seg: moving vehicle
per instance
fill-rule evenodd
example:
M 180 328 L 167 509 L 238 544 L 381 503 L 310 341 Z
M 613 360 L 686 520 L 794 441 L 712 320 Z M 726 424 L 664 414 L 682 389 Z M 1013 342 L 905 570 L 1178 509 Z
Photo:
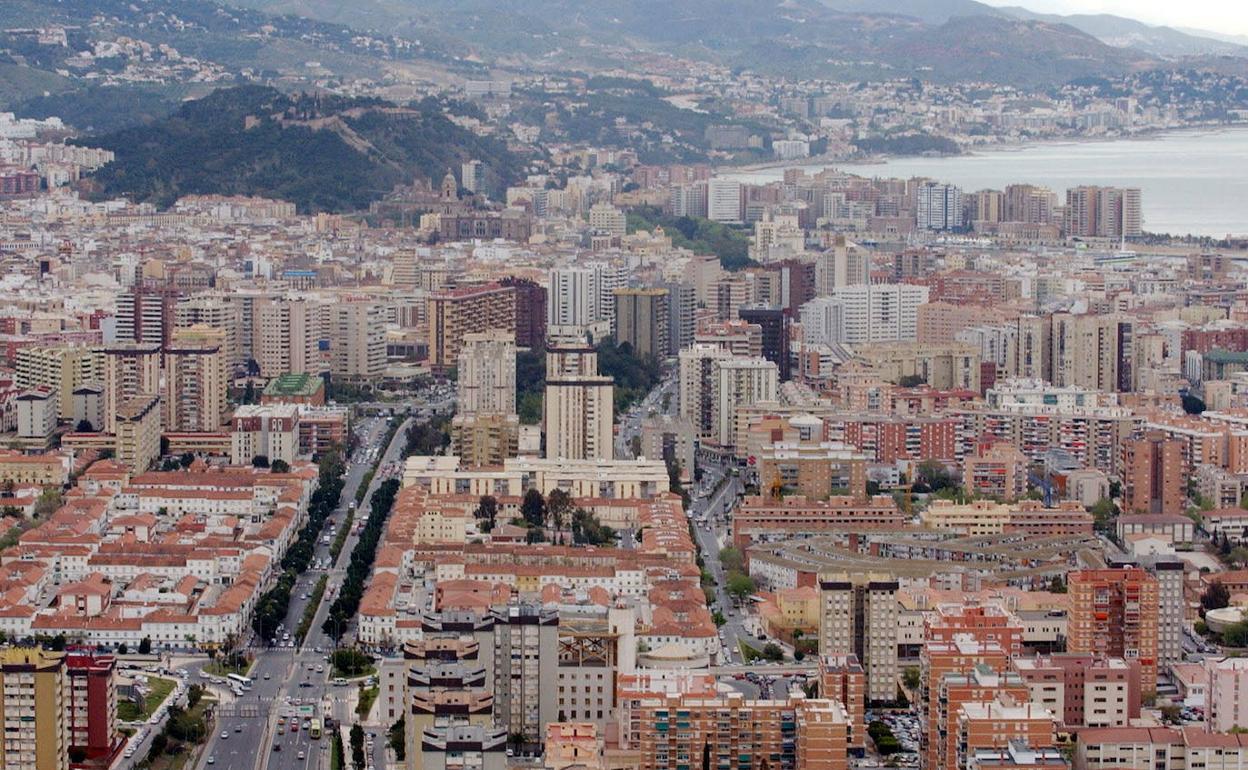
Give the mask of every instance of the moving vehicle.
M 254 681 L 251 678 L 237 674 L 229 673 L 226 678 L 230 681 L 236 683 L 245 690 L 250 690 Z
M 308 729 L 310 739 L 318 739 L 321 737 L 322 727 L 322 723 L 319 718 L 310 719 L 310 724 Z

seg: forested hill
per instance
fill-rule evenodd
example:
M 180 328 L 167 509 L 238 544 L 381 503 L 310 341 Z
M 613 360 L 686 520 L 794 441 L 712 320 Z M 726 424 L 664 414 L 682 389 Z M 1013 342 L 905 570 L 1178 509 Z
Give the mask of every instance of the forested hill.
M 352 99 L 328 95 L 288 95 L 267 87 L 245 86 L 215 91 L 204 98 L 183 104 L 173 115 L 151 124 L 78 139 L 78 143 L 114 150 L 117 160 L 97 171 L 92 182 L 97 194 L 120 195 L 165 206 L 186 194 L 228 194 L 257 195 L 295 202 L 301 213 L 363 209 L 397 185 L 421 177 L 439 180 L 449 167 L 458 170 L 462 161 L 480 159 L 500 185 L 517 175 L 520 161 L 499 141 L 474 134 L 451 121 L 439 103 L 429 100 L 404 108 L 376 99 Z

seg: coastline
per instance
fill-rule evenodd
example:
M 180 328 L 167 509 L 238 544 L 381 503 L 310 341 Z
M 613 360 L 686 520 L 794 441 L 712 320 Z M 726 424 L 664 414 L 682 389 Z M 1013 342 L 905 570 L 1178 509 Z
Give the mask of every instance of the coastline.
M 755 164 L 755 168 L 717 167 L 716 175 L 748 184 L 763 184 L 779 180 L 786 169 L 798 169 L 812 175 L 826 168 L 866 178 L 930 178 L 956 185 L 964 190 L 1001 189 L 1010 184 L 1026 183 L 1044 186 L 1058 193 L 1083 184 L 1139 188 L 1142 193 L 1144 230 L 1154 233 L 1184 234 L 1219 239 L 1248 232 L 1248 220 L 1237 202 L 1248 197 L 1248 123 L 1188 126 L 1168 131 L 1140 132 L 1132 136 L 1083 138 L 1008 146 L 995 145 L 954 156 L 914 156 L 873 159 L 869 162 L 808 158 L 780 163 Z
M 884 165 L 890 162 L 920 159 L 948 159 L 967 158 L 998 153 L 1014 153 L 1037 149 L 1128 141 L 1150 142 L 1184 134 L 1219 134 L 1237 130 L 1248 130 L 1248 120 L 1235 123 L 1211 123 L 1171 128 L 1153 129 L 1119 136 L 1063 137 L 1047 141 L 1010 141 L 974 147 L 958 154 L 916 155 L 893 155 L 881 154 L 849 159 L 839 158 L 826 154 L 787 161 L 771 161 L 741 165 L 729 164 L 712 165 L 714 171 L 732 174 L 765 172 L 795 168 L 808 168 L 813 166 L 834 167 L 859 167 Z

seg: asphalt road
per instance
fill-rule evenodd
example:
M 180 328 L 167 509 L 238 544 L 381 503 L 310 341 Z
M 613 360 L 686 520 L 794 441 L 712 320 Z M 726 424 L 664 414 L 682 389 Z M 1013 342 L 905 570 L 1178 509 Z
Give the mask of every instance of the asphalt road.
M 736 505 L 737 495 L 743 488 L 739 477 L 729 476 L 722 487 L 709 496 L 699 496 L 699 490 L 711 491 L 730 472 L 727 467 L 706 463 L 702 465 L 702 481 L 690 490 L 694 496 L 688 513 L 701 549 L 706 566 L 715 579 L 717 603 L 727 621 L 721 629 L 723 636 L 720 664 L 741 663 L 738 640 L 744 638 L 754 646 L 759 646 L 759 641 L 745 629 L 743 614 L 734 607 L 725 590 L 725 573 L 719 558 L 719 550 L 727 544 L 730 537 L 728 524 L 731 511 Z M 616 458 L 634 459 L 630 444 L 633 438 L 640 434 L 640 423 L 645 416 L 662 411 L 664 397 L 669 395 L 667 413 L 675 414 L 678 408 L 677 381 L 674 375 L 664 379 L 636 406 L 621 416 L 615 443 Z M 705 514 L 707 520 L 704 525 L 696 522 Z M 750 683 L 743 683 L 747 689 Z
M 355 721 L 354 701 L 347 702 L 351 686 L 330 685 L 330 667 L 326 658 L 334 642 L 320 630 L 333 598 L 327 590 L 303 646 L 270 648 L 259 640 L 253 640 L 257 660 L 251 672 L 252 688 L 239 699 L 217 685 L 213 689 L 220 701 L 213 737 L 207 742 L 199 764 L 201 770 L 211 761 L 213 770 L 321 770 L 329 768 L 329 736 L 313 741 L 300 720 L 300 730 L 292 731 L 289 722 L 279 731 L 276 720 L 284 713 L 310 704 L 312 714 L 321 719 L 328 713 L 346 726 Z M 341 504 L 332 519 L 340 527 L 365 473 L 374 466 L 367 458 L 367 449 L 384 438 L 386 420 L 368 419 L 361 426 L 361 443 L 348 469 Z M 308 570 L 299 580 L 284 624 L 291 633 L 298 625 L 312 591 L 324 571 Z M 401 458 L 408 421 L 403 422 L 383 456 L 358 515 L 366 510 L 372 494 L 385 477 L 380 468 Z M 335 564 L 328 570 L 330 587 L 340 586 L 355 542 L 358 517 Z M 318 541 L 315 559 L 328 559 L 330 546 Z M 376 770 L 384 768 L 384 750 L 377 753 Z M 378 749 L 385 741 L 379 730 Z M 344 728 L 344 747 L 350 752 Z
M 631 446 L 632 438 L 640 435 L 640 427 L 642 419 L 650 414 L 652 410 L 657 413 L 662 411 L 664 395 L 670 396 L 666 413 L 675 415 L 677 407 L 677 381 L 674 374 L 662 381 L 640 402 L 620 417 L 618 431 L 615 437 L 615 457 L 619 459 L 635 459 Z
M 759 646 L 757 639 L 745 629 L 745 614 L 735 607 L 725 588 L 726 574 L 719 556 L 720 550 L 730 542 L 731 535 L 729 523 L 731 511 L 735 506 L 742 487 L 739 477 L 729 475 L 723 485 L 706 497 L 698 497 L 697 489 L 714 490 L 719 480 L 725 476 L 727 469 L 714 465 L 703 467 L 703 481 L 696 487 L 689 513 L 705 564 L 715 581 L 716 605 L 725 616 L 726 622 L 720 629 L 722 645 L 720 664 L 741 663 L 738 640 L 743 638 L 753 646 Z M 698 522 L 705 515 L 705 523 Z

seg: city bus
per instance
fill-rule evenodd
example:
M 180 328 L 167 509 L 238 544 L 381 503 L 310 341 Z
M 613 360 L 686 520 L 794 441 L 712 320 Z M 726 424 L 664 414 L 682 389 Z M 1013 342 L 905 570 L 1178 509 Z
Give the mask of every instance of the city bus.
M 319 739 L 321 735 L 322 727 L 321 719 L 317 718 L 310 719 L 309 732 L 309 737 L 312 739 Z
M 230 673 L 227 675 L 227 679 L 234 683 L 238 684 L 243 690 L 250 690 L 253 683 L 253 679 L 238 674 Z

